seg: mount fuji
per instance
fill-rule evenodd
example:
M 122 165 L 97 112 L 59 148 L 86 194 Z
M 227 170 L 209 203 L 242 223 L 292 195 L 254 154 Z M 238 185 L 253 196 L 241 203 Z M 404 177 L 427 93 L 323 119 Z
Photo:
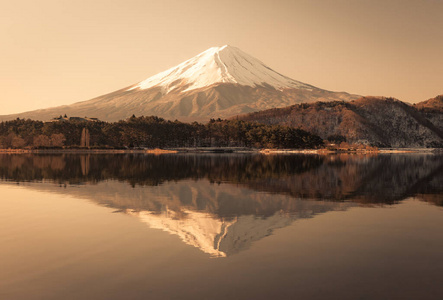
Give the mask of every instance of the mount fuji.
M 289 78 L 273 70 L 257 59 L 234 47 L 226 45 L 221 47 L 213 47 L 176 66 L 133 85 L 93 99 L 68 105 L 4 116 L 0 116 L 0 120 L 5 120 L 17 118 L 28 118 L 40 120 L 48 120 L 60 115 L 95 117 L 107 121 L 115 121 L 128 118 L 132 115 L 155 115 L 166 119 L 186 121 L 206 121 L 212 118 L 225 118 L 266 109 L 283 107 L 299 103 L 320 101 L 353 100 L 360 97 L 343 92 L 333 92 L 318 88 Z

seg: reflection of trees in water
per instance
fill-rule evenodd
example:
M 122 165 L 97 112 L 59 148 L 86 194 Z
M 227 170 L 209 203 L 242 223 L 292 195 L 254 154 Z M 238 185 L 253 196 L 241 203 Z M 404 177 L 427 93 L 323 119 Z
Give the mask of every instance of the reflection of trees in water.
M 380 203 L 386 202 L 387 200 L 391 202 L 401 200 L 407 196 L 411 196 L 419 194 L 442 194 L 443 190 L 442 184 L 436 184 L 435 179 L 443 173 L 443 156 L 424 155 L 420 156 L 398 155 L 387 155 L 378 157 L 373 168 L 367 168 L 366 175 L 364 179 L 366 183 L 359 186 L 354 193 L 354 197 L 363 202 Z
M 426 184 L 422 184 L 416 187 L 416 197 L 422 201 L 437 205 L 438 206 L 443 206 L 443 198 L 442 194 L 443 186 L 443 168 L 441 164 L 440 167 L 436 169 L 433 175 L 428 177 Z
M 274 189 L 280 193 L 286 193 L 298 198 L 341 200 L 350 200 L 365 203 L 384 203 L 389 204 L 417 194 L 442 194 L 443 188 L 435 179 L 438 175 L 443 173 L 443 157 L 430 155 L 382 155 L 360 158 L 356 156 L 349 155 L 340 157 L 334 156 L 326 156 L 323 165 L 309 172 L 292 175 L 284 180 L 276 179 L 264 179 L 251 184 L 254 189 L 266 191 Z
M 241 183 L 251 180 L 268 177 L 283 177 L 293 174 L 307 171 L 323 164 L 323 158 L 316 156 L 285 156 L 237 155 L 163 155 L 159 156 L 149 155 L 0 155 L 0 173 L 3 178 L 18 181 L 29 181 L 52 180 L 58 183 L 74 183 L 96 182 L 111 179 L 128 182 L 132 185 L 157 185 L 167 181 L 174 181 L 186 179 L 195 179 L 206 178 L 213 182 L 222 182 Z M 63 161 L 65 165 L 64 169 L 56 167 L 58 161 Z
M 418 194 L 424 199 L 424 195 L 441 195 L 443 189 L 441 182 L 443 163 L 442 155 L 382 155 L 374 156 L 340 155 L 323 156 L 309 155 L 270 156 L 254 155 L 162 155 L 158 156 L 148 155 L 76 155 L 62 154 L 60 155 L 0 155 L 0 175 L 3 179 L 17 181 L 35 181 L 48 180 L 65 184 L 94 183 L 110 179 L 127 182 L 132 186 L 155 186 L 167 181 L 177 181 L 187 179 L 207 179 L 211 182 L 237 184 L 254 190 L 288 195 L 299 198 L 338 200 L 350 200 L 368 203 L 393 203 L 404 198 Z M 438 200 L 431 203 L 441 204 Z
M 89 174 L 90 166 L 90 155 L 84 155 L 80 157 L 81 165 L 82 175 L 85 176 Z

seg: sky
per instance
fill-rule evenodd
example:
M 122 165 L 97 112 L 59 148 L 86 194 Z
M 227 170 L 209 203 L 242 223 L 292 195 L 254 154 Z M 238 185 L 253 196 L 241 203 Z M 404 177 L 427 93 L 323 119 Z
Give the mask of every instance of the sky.
M 294 79 L 325 89 L 363 95 L 388 96 L 412 103 L 423 101 L 443 93 L 443 0 L 253 0 L 193 0 L 160 1 L 138 0 L 24 0 L 20 1 L 0 0 L 0 115 L 27 111 L 84 101 L 131 85 L 176 65 L 213 46 L 232 45 L 257 58 L 276 71 Z

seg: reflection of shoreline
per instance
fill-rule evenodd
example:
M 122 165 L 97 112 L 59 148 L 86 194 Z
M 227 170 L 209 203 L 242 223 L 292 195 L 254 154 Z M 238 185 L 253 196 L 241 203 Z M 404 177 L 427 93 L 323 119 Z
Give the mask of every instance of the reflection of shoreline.
M 334 201 L 353 201 L 364 203 L 392 204 L 414 195 L 443 194 L 443 187 L 439 182 L 443 181 L 443 156 L 435 155 L 352 155 L 343 154 L 326 156 L 308 155 L 272 155 L 204 154 L 140 155 L 135 154 L 99 155 L 86 154 L 76 155 L 12 155 L 0 155 L 0 179 L 20 182 L 33 181 L 53 181 L 60 184 L 73 184 L 96 183 L 108 180 L 124 181 L 133 186 L 157 186 L 171 181 L 194 180 L 206 179 L 215 183 L 228 183 L 245 187 L 252 190 L 270 193 L 288 195 L 294 198 L 329 200 Z

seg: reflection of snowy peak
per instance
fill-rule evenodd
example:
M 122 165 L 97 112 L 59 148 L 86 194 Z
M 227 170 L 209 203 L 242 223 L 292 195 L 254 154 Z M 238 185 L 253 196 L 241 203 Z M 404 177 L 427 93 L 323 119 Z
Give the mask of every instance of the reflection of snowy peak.
M 151 212 L 147 211 L 134 212 L 127 210 L 126 213 L 137 216 L 151 228 L 160 229 L 169 233 L 179 236 L 181 240 L 187 244 L 198 248 L 202 251 L 209 254 L 214 257 L 224 257 L 227 255 L 224 252 L 219 250 L 221 239 L 225 236 L 229 226 L 236 222 L 234 221 L 225 221 L 213 218 L 211 218 L 209 214 L 201 212 L 195 212 L 186 210 L 182 211 L 187 215 L 185 219 L 177 217 L 177 214 L 173 211 L 167 209 L 160 214 L 155 214 Z
M 227 45 L 220 47 L 213 47 L 188 60 L 177 66 L 146 79 L 130 89 L 146 89 L 157 86 L 161 86 L 165 94 L 176 88 L 184 87 L 183 91 L 188 91 L 212 85 L 218 83 L 232 83 L 241 85 L 254 87 L 262 85 L 272 86 L 277 89 L 294 88 L 312 89 L 313 87 L 303 83 L 293 80 L 278 73 L 271 69 L 255 58 L 232 46 Z
M 320 201 L 291 199 L 295 203 L 299 210 L 288 213 L 281 211 L 276 212 L 271 216 L 241 215 L 230 218 L 221 218 L 211 213 L 192 210 L 183 207 L 179 212 L 166 208 L 160 212 L 125 210 L 127 214 L 139 217 L 141 221 L 147 224 L 150 228 L 159 229 L 178 236 L 181 240 L 187 244 L 198 248 L 202 251 L 209 254 L 213 257 L 224 257 L 235 254 L 250 247 L 252 243 L 272 234 L 274 230 L 288 226 L 298 219 L 307 218 L 312 218 L 317 214 L 332 211 L 344 210 L 353 205 L 349 203 L 326 202 Z M 278 198 L 283 197 L 278 195 L 265 195 L 268 197 L 273 197 Z
M 178 236 L 181 240 L 187 244 L 198 248 L 202 251 L 209 254 L 213 257 L 225 257 L 246 249 L 250 247 L 251 243 L 271 234 L 275 229 L 289 226 L 297 217 L 278 213 L 273 216 L 265 218 L 250 215 L 248 216 L 240 216 L 230 220 L 224 220 L 203 212 L 184 210 L 185 217 L 178 218 L 176 212 L 166 209 L 163 213 L 157 214 L 147 211 L 136 212 L 127 210 L 126 213 L 137 216 L 151 228 L 159 229 Z

